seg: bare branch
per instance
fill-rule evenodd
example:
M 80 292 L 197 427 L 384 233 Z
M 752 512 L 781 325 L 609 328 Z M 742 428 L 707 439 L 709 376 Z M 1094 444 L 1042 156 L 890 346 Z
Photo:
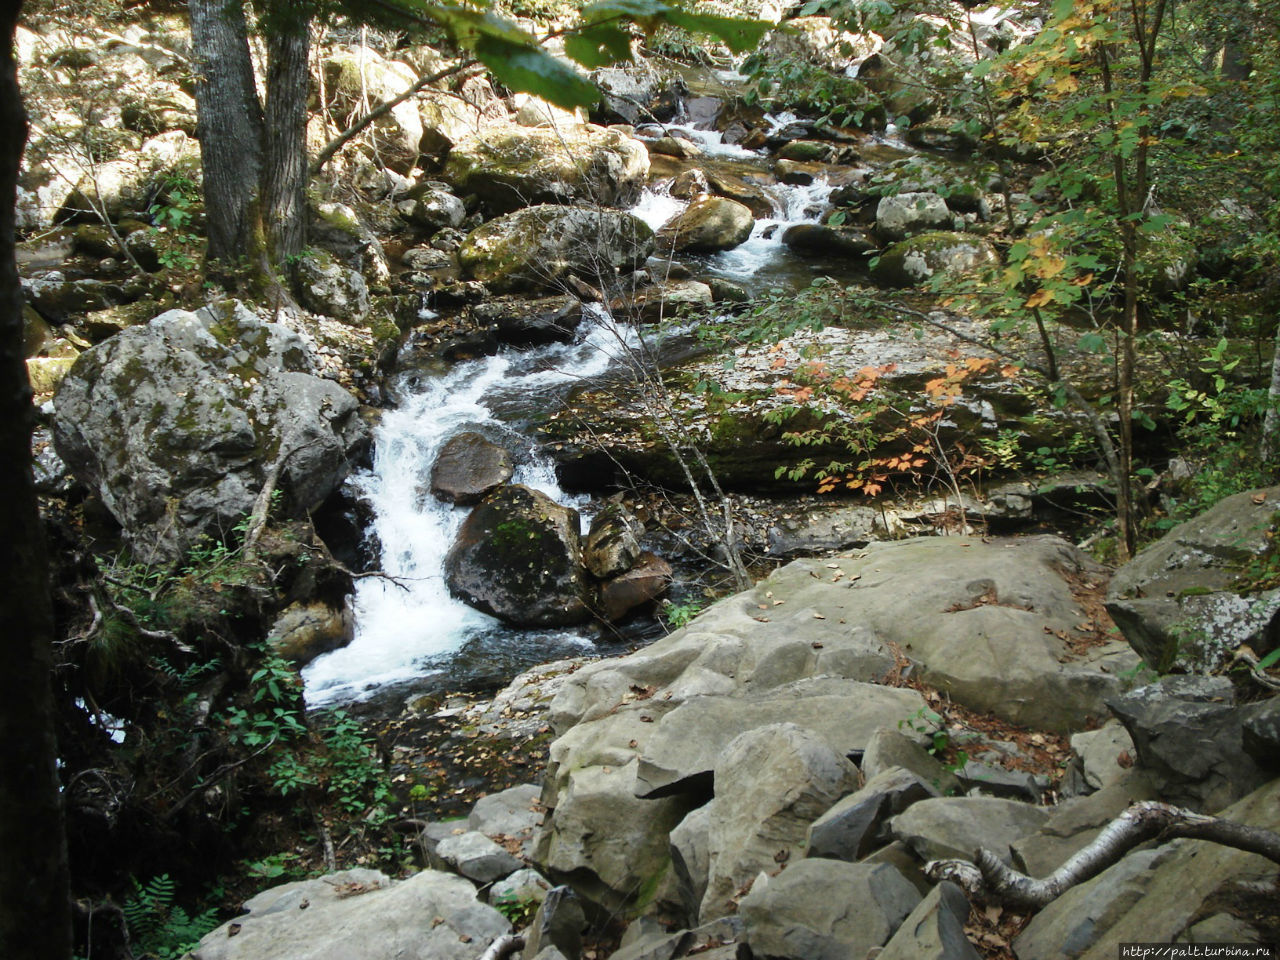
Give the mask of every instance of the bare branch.
M 1048 877 L 1037 880 L 1011 868 L 990 850 L 980 849 L 975 856 L 976 864 L 960 860 L 930 861 L 925 867 L 925 874 L 934 881 L 949 879 L 976 893 L 984 893 L 1009 906 L 1037 909 L 1044 907 L 1072 887 L 1090 879 L 1121 859 L 1126 852 L 1151 839 L 1192 838 L 1206 840 L 1254 853 L 1280 864 L 1280 834 L 1269 830 L 1220 819 L 1158 801 L 1145 801 L 1132 806 L 1116 818 L 1087 846 L 1075 854 Z
M 516 934 L 507 934 L 496 938 L 477 960 L 504 960 L 523 948 L 525 944 L 524 938 Z

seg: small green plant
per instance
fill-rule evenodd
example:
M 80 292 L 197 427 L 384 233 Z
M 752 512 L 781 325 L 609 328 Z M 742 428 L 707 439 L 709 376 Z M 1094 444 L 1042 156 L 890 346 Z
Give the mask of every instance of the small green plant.
M 899 721 L 899 729 L 907 728 L 927 737 L 926 751 L 941 763 L 943 769 L 952 774 L 958 774 L 965 770 L 969 760 L 968 752 L 955 746 L 952 736 L 945 724 L 941 715 L 926 707 L 922 707 L 909 717 Z
M 492 904 L 512 925 L 515 929 L 519 930 L 527 926 L 532 920 L 537 911 L 539 905 L 537 901 L 531 898 L 522 899 L 513 894 L 497 897 Z
M 698 600 L 689 600 L 678 603 L 668 601 L 664 603 L 663 615 L 668 626 L 672 629 L 679 629 L 686 626 L 702 612 L 703 606 Z
M 307 871 L 301 866 L 299 854 L 291 852 L 281 852 L 269 855 L 259 860 L 244 862 L 244 871 L 247 876 L 265 880 L 290 879 L 301 879 L 307 877 Z
M 153 878 L 144 885 L 134 881 L 134 894 L 123 904 L 123 912 L 136 956 L 153 958 L 157 960 L 176 960 L 194 948 L 201 938 L 218 925 L 216 909 L 211 908 L 194 915 L 174 901 L 176 889 L 174 882 L 166 873 Z

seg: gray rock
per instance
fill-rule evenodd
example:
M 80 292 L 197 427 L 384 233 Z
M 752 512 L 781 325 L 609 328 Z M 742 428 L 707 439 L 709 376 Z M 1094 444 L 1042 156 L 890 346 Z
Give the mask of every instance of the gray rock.
M 358 272 L 338 262 L 325 253 L 319 252 L 299 258 L 297 266 L 298 280 L 304 305 L 314 312 L 346 321 L 358 321 L 368 313 L 370 306 L 368 289 L 364 279 Z
M 488 494 L 511 479 L 514 470 L 510 451 L 475 432 L 463 432 L 452 437 L 442 446 L 432 467 L 430 483 L 432 494 L 442 500 L 456 504 L 476 504 Z
M 790 721 L 819 736 L 833 750 L 843 756 L 860 751 L 877 729 L 912 715 L 924 704 L 917 692 L 826 677 L 777 690 L 759 698 L 691 697 L 656 722 L 656 741 L 641 752 L 636 786 L 638 796 L 653 797 L 690 789 L 689 781 L 706 780 L 730 742 L 738 735 L 768 724 Z
M 1110 700 L 1108 704 L 1134 740 L 1140 765 L 1159 780 L 1163 798 L 1207 812 L 1214 812 L 1260 785 L 1267 778 L 1243 748 L 1242 715 L 1235 705 L 1235 693 L 1231 681 L 1225 677 L 1170 676 Z
M 707 888 L 699 915 L 704 922 L 732 913 L 735 892 L 762 871 L 803 855 L 808 825 L 857 784 L 857 768 L 813 733 L 792 723 L 778 723 L 749 731 L 729 742 L 715 766 L 715 797 L 708 806 L 710 863 Z
M 586 586 L 581 565 L 578 511 L 555 504 L 545 494 L 521 485 L 504 485 L 470 512 L 445 559 L 445 578 L 450 590 L 470 605 L 513 624 L 524 626 L 560 626 L 584 622 L 590 615 L 585 601 Z
M 640 537 L 644 534 L 644 525 L 618 501 L 612 501 L 605 504 L 593 518 L 583 546 L 583 561 L 589 573 L 602 580 L 622 574 L 634 566 L 641 553 Z
M 1244 750 L 1261 766 L 1273 769 L 1280 763 L 1280 697 L 1274 696 L 1267 700 L 1241 707 L 1243 744 Z
M 1035 832 L 1043 826 L 1049 815 L 1044 809 L 1013 801 L 996 798 L 957 797 L 929 799 L 918 802 L 892 820 L 893 834 L 908 843 L 922 860 L 958 858 L 971 861 L 979 848 L 989 849 L 1006 863 L 1012 863 L 1011 845 L 1019 839 Z
M 937 274 L 957 278 L 977 273 L 982 269 L 1000 263 L 994 248 L 987 240 L 973 235 L 946 231 L 935 231 L 917 235 L 895 242 L 884 251 L 872 271 L 873 279 L 880 283 L 904 287 L 921 285 Z
M 585 913 L 577 896 L 569 886 L 557 886 L 547 893 L 525 935 L 524 958 L 536 958 L 546 947 L 554 947 L 568 960 L 579 960 L 582 952 L 582 933 L 587 925 Z
M 473 960 L 486 943 L 510 931 L 510 925 L 496 910 L 477 901 L 473 885 L 460 877 L 426 870 L 398 883 L 369 871 L 349 871 L 264 892 L 246 905 L 251 912 L 220 927 L 204 937 L 190 955 L 193 960 L 346 960 L 352 957 L 413 957 L 422 960 Z
M 658 232 L 658 244 L 663 251 L 692 252 L 714 252 L 733 248 L 748 240 L 754 225 L 754 218 L 749 207 L 734 200 L 718 196 L 704 195 L 693 200 L 686 209 L 663 225 Z
M 573 341 L 585 317 L 582 304 L 574 297 L 557 296 L 533 299 L 523 298 L 495 298 L 473 306 L 470 311 L 473 318 L 479 324 L 493 326 L 500 341 L 519 346 Z
M 937 886 L 916 907 L 891 938 L 876 960 L 979 960 L 980 955 L 965 936 L 964 927 L 970 911 L 969 902 L 959 887 L 944 881 Z
M 440 839 L 435 851 L 437 857 L 461 875 L 479 884 L 485 884 L 510 875 L 522 867 L 521 862 L 484 834 L 474 830 Z
M 886 770 L 868 780 L 862 788 L 839 801 L 810 825 L 805 856 L 830 858 L 852 862 L 861 859 L 891 839 L 887 826 L 888 819 L 904 810 L 914 802 L 939 795 L 938 791 L 915 774 L 901 767 Z
M 710 808 L 705 805 L 690 812 L 670 834 L 670 856 L 680 902 L 684 908 L 686 920 L 690 925 L 696 924 L 706 892 L 710 869 Z
M 829 258 L 846 258 L 862 262 L 880 248 L 879 244 L 862 228 L 850 225 L 797 224 L 787 228 L 782 237 L 783 244 L 798 253 Z
M 1191 926 L 1179 936 L 1177 942 L 1199 944 L 1260 944 L 1264 942 L 1263 935 L 1254 927 L 1241 918 L 1225 912 L 1219 912 Z
M 1280 508 L 1280 487 L 1229 496 L 1204 513 L 1176 527 L 1116 571 L 1109 586 L 1107 609 L 1132 645 L 1148 664 L 1159 671 L 1176 667 L 1187 672 L 1209 672 L 1223 665 L 1240 644 L 1249 643 L 1260 656 L 1268 652 L 1278 635 L 1275 624 L 1280 613 L 1280 590 L 1242 596 L 1236 593 L 1246 567 L 1272 548 L 1273 517 Z
M 262 322 L 237 303 L 205 308 L 197 313 L 176 310 L 124 331 L 81 355 L 56 398 L 55 439 L 60 456 L 117 519 L 139 560 L 177 559 L 203 534 L 219 536 L 239 523 L 251 510 L 273 460 L 288 451 L 280 480 L 292 513 L 314 509 L 335 490 L 367 447 L 369 435 L 354 398 L 333 382 L 318 377 L 310 344 L 283 326 Z
M 649 155 L 643 144 L 614 130 L 585 126 L 572 130 L 551 130 L 527 128 L 490 128 L 458 144 L 450 151 L 443 176 L 462 195 L 475 193 L 494 211 L 507 212 L 535 204 L 596 204 L 626 208 L 638 201 L 649 171 Z
M 883 727 L 875 731 L 867 743 L 860 765 L 863 775 L 870 780 L 894 769 L 906 769 L 934 788 L 941 795 L 952 795 L 959 792 L 960 782 L 953 772 L 949 771 L 912 736 L 895 727 Z
M 461 199 L 451 193 L 439 189 L 427 188 L 415 198 L 402 203 L 400 207 L 402 214 L 409 223 L 429 233 L 433 233 L 441 229 L 460 227 L 466 217 L 466 209 Z
M 574 273 L 596 284 L 608 279 L 617 269 L 636 270 L 653 253 L 653 234 L 647 224 L 630 214 L 601 208 L 542 205 L 521 209 L 491 221 L 471 232 L 459 250 L 460 263 L 470 276 L 496 293 L 554 287 Z
M 509 788 L 480 798 L 472 807 L 467 822 L 470 828 L 491 838 L 504 837 L 520 837 L 531 833 L 541 824 L 543 815 L 538 804 L 541 789 L 532 783 Z
M 876 211 L 876 232 L 887 241 L 898 241 L 912 235 L 951 227 L 954 217 L 945 200 L 935 192 L 907 192 L 884 197 L 879 201 Z
M 1152 881 L 1152 869 L 1168 856 L 1167 851 L 1158 849 L 1132 852 L 1092 880 L 1069 890 L 1038 913 L 1013 943 L 1018 960 L 1066 960 L 1077 957 L 1096 944 L 1115 943 L 1106 933 L 1117 920 L 1132 910 Z
M 697 280 L 668 278 L 641 287 L 611 302 L 610 311 L 615 317 L 624 317 L 633 323 L 653 323 L 675 319 L 685 314 L 703 315 L 715 300 L 710 284 Z
M 1113 781 L 1097 792 L 1067 801 L 1049 809 L 1050 815 L 1038 831 L 1012 843 L 1015 866 L 1033 878 L 1047 877 L 1092 840 L 1116 817 L 1134 802 L 1159 799 L 1158 792 L 1151 778 L 1143 772 L 1130 770 L 1123 779 Z
M 527 909 L 544 901 L 548 892 L 552 889 L 552 884 L 534 869 L 526 867 L 520 869 L 505 877 L 495 881 L 488 887 L 487 898 L 489 903 L 499 909 L 508 908 Z
M 867 951 L 885 943 L 920 901 L 919 893 L 891 865 L 850 864 L 831 860 L 807 859 L 790 865 L 778 877 L 760 877 L 743 900 L 740 908 L 746 940 L 754 955 L 787 960 L 848 960 L 867 956 Z
M 741 937 L 743 925 L 739 917 L 731 915 L 691 929 L 681 930 L 669 934 L 656 922 L 644 923 L 651 918 L 641 918 L 629 927 L 620 944 L 620 949 L 610 956 L 610 960 L 664 960 L 695 955 L 699 957 L 716 956 L 715 947 L 735 943 Z M 736 948 L 730 946 L 728 957 L 734 957 Z
M 1127 767 L 1131 767 L 1136 758 L 1136 749 L 1130 736 L 1121 724 L 1113 719 L 1097 730 L 1074 734 L 1070 739 L 1071 746 L 1081 761 L 1083 774 L 1087 783 L 1095 789 L 1101 789 L 1125 776 Z M 1127 763 L 1121 758 L 1127 758 Z

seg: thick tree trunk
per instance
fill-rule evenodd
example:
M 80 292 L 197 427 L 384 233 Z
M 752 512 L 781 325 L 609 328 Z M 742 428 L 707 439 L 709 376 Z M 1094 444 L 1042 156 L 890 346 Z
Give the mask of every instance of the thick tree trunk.
M 208 239 L 209 259 L 231 262 L 249 252 L 262 166 L 263 119 L 254 81 L 244 9 L 241 0 L 189 0 L 188 4 L 197 74 L 196 95 Z
M 0 956 L 14 960 L 66 960 L 72 953 L 68 870 L 56 758 L 51 681 L 53 631 L 46 550 L 31 473 L 32 405 L 23 352 L 22 296 L 14 259 L 16 181 L 27 128 L 17 82 L 12 37 L 21 2 L 0 3 L 0 545 L 0 733 Z
M 268 59 L 262 180 L 262 213 L 265 237 L 270 258 L 277 268 L 289 272 L 289 263 L 304 249 L 307 206 L 305 189 L 309 180 L 305 137 L 307 116 L 309 33 L 309 20 L 301 18 L 297 22 L 283 25 L 268 37 Z

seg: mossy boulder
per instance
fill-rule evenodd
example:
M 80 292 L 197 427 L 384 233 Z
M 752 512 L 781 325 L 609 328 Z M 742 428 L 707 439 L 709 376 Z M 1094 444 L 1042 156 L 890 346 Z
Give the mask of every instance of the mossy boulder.
M 491 128 L 456 145 L 448 156 L 443 176 L 462 195 L 476 193 L 491 211 L 507 212 L 531 205 L 547 203 L 568 204 L 584 203 L 627 208 L 638 200 L 649 171 L 649 155 L 643 143 L 615 130 L 586 125 L 576 129 L 554 130 L 518 126 Z
M 885 241 L 897 241 L 917 234 L 952 227 L 954 217 L 945 199 L 935 192 L 922 190 L 906 192 L 884 197 L 879 201 L 876 211 L 876 231 Z
M 473 607 L 520 627 L 564 626 L 585 622 L 591 616 L 586 602 L 588 590 L 581 554 L 578 511 L 557 504 L 544 494 L 519 484 L 500 487 L 470 513 L 445 559 L 445 578 L 451 592 Z
M 123 528 L 125 538 L 143 562 L 177 559 L 202 535 L 223 536 L 249 513 L 274 463 L 281 463 L 279 484 L 286 494 L 285 507 L 298 515 L 317 507 L 335 490 L 367 448 L 369 436 L 354 398 L 332 381 L 317 376 L 317 363 L 308 341 L 284 326 L 264 322 L 234 301 L 191 312 L 173 309 L 142 325 L 130 327 L 79 356 L 55 398 L 54 438 L 60 456 L 80 481 L 94 491 Z
M 873 280 L 884 285 L 904 287 L 922 284 L 938 273 L 956 277 L 972 274 L 982 269 L 999 263 L 998 255 L 988 241 L 973 235 L 942 231 L 922 234 L 896 243 L 887 248 L 872 271 Z
M 298 283 L 304 305 L 314 312 L 346 321 L 360 321 L 369 312 L 370 306 L 368 287 L 360 273 L 342 264 L 325 251 L 316 251 L 299 259 L 297 266 Z
M 681 213 L 664 224 L 658 232 L 658 240 L 661 248 L 681 252 L 715 252 L 734 248 L 748 239 L 754 226 L 754 218 L 750 208 L 734 200 L 718 196 L 703 196 L 696 199 Z
M 486 223 L 469 234 L 458 255 L 464 269 L 473 279 L 483 282 L 496 293 L 556 286 L 561 279 L 574 275 L 595 281 L 609 278 L 617 269 L 636 270 L 653 253 L 653 231 L 634 215 L 600 207 L 570 207 L 548 204 L 518 210 Z

